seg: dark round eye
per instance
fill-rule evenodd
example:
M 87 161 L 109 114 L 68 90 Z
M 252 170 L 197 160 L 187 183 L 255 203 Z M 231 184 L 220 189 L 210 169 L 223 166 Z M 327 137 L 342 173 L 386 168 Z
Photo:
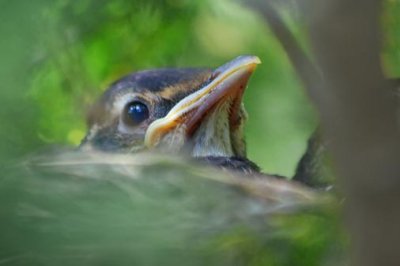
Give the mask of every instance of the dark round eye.
M 124 122 L 129 125 L 134 126 L 139 124 L 145 120 L 149 117 L 149 111 L 147 106 L 141 102 L 137 101 L 136 101 L 129 103 L 125 108 L 123 116 Z

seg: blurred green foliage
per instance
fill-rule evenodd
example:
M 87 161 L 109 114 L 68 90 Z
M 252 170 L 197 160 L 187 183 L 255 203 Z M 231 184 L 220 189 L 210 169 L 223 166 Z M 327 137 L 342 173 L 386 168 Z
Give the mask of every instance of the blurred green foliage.
M 292 194 L 289 187 L 273 190 L 267 183 L 263 185 L 255 179 L 240 179 L 240 183 L 231 183 L 233 177 L 216 170 L 191 165 L 181 158 L 156 160 L 153 156 L 119 156 L 117 165 L 113 156 L 61 152 L 56 154 L 48 151 L 39 157 L 35 157 L 22 167 L 7 168 L 7 177 L 1 179 L 0 194 L 0 264 L 5 265 L 31 266 L 50 265 L 196 265 L 281 266 L 344 265 L 346 240 L 336 214 L 338 206 L 329 199 L 321 200 L 303 191 L 299 194 Z M 254 180 L 265 197 L 257 196 L 246 188 L 244 181 L 249 183 Z
M 382 23 L 384 28 L 385 36 L 384 43 L 384 47 L 382 55 L 384 69 L 385 73 L 388 77 L 395 78 L 400 77 L 400 15 L 400 0 L 389 0 L 384 2 L 384 10 L 385 12 L 382 17 Z

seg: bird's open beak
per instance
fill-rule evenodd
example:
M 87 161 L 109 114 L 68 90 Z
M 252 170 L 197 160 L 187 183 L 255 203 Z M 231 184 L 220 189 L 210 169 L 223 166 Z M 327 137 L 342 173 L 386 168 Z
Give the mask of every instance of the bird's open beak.
M 241 56 L 233 60 L 216 69 L 213 73 L 209 83 L 193 93 L 185 97 L 173 107 L 165 117 L 157 120 L 152 123 L 147 130 L 145 138 L 145 145 L 149 148 L 157 146 L 162 138 L 170 132 L 179 128 L 180 132 L 183 130 L 187 137 L 193 134 L 201 122 L 214 107 L 225 101 L 230 100 L 229 120 L 230 128 L 235 127 L 235 123 L 239 114 L 243 93 L 247 85 L 248 80 L 255 69 L 257 65 L 261 63 L 260 59 L 255 56 Z

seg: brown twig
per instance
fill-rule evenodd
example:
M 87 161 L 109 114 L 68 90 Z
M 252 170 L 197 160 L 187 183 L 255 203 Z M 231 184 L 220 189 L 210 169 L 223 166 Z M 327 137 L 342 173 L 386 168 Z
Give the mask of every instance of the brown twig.
M 245 2 L 251 7 L 261 13 L 268 24 L 270 29 L 274 34 L 279 42 L 282 46 L 302 83 L 307 88 L 306 92 L 308 92 L 311 99 L 315 99 L 315 101 L 321 102 L 325 102 L 324 95 L 319 94 L 319 91 L 322 86 L 323 81 L 321 73 L 302 48 L 294 35 L 285 23 L 275 7 L 270 1 L 252 0 Z

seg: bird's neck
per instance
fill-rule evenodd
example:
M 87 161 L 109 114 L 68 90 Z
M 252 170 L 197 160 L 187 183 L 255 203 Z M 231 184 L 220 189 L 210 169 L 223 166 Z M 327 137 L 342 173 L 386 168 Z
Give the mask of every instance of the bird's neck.
M 231 134 L 229 126 L 229 114 L 227 110 L 217 110 L 210 113 L 207 118 L 203 121 L 193 136 L 191 142 L 193 145 L 191 152 L 192 157 L 228 157 L 235 156 L 232 146 Z M 230 108 L 226 104 L 218 107 L 219 109 Z

